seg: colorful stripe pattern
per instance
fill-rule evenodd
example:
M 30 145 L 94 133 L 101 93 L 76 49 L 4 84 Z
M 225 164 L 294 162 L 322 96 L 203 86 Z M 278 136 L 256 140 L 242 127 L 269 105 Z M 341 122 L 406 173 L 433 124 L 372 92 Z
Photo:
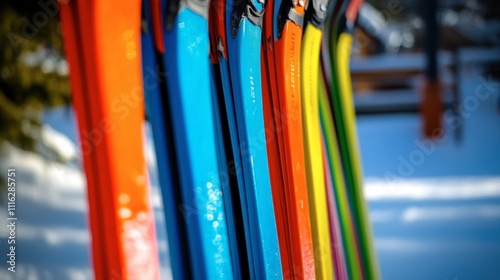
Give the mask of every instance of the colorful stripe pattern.
M 355 22 L 362 0 L 164 0 L 95 1 L 61 1 L 61 18 L 67 55 L 70 62 L 71 82 L 81 137 L 96 137 L 98 129 L 107 129 L 99 138 L 99 145 L 82 146 L 88 185 L 95 279 L 155 279 L 160 278 L 153 219 L 143 149 L 143 124 L 146 119 L 152 126 L 172 271 L 174 279 L 380 279 L 366 204 L 363 196 L 361 163 L 357 139 L 349 66 L 349 60 Z

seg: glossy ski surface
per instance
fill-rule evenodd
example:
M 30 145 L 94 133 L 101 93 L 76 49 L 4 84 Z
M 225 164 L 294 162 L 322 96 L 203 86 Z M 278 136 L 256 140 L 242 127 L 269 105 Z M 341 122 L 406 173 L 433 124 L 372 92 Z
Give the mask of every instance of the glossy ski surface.
M 171 124 L 171 116 L 167 98 L 165 79 L 160 72 L 165 71 L 161 57 L 165 51 L 163 42 L 164 30 L 160 22 L 155 22 L 151 19 L 161 20 L 161 0 L 144 0 L 142 8 L 142 34 L 141 39 L 142 53 L 143 81 L 147 115 L 151 125 L 154 142 L 160 188 L 167 231 L 168 245 L 172 274 L 175 279 L 188 279 L 190 276 L 189 259 L 187 247 L 186 230 L 181 213 L 177 207 L 182 202 L 179 184 L 178 171 L 175 164 L 175 156 L 176 152 L 173 146 L 173 132 Z
M 119 279 L 141 277 L 149 279 L 159 279 L 159 269 L 154 222 L 149 190 L 149 181 L 143 152 L 144 124 L 143 97 L 140 57 L 140 26 L 141 4 L 139 0 L 125 1 L 73 1 L 61 2 L 60 10 L 64 44 L 71 72 L 70 79 L 73 102 L 77 116 L 84 165 L 87 181 L 94 275 L 96 279 Z M 125 161 L 123 151 L 127 152 Z
M 300 59 L 302 35 L 302 24 L 305 3 L 290 1 L 269 1 L 266 5 L 266 12 L 264 18 L 264 40 L 266 60 L 267 88 L 264 89 L 264 95 L 268 95 L 266 99 L 266 110 L 270 109 L 274 120 L 275 138 L 268 138 L 268 142 L 277 139 L 279 158 L 273 158 L 272 163 L 281 162 L 281 169 L 283 186 L 273 185 L 273 194 L 279 202 L 274 203 L 281 206 L 277 211 L 278 226 L 284 227 L 280 231 L 280 248 L 282 253 L 284 277 L 297 277 L 308 279 L 315 278 L 314 253 L 310 223 L 308 194 L 306 177 L 302 123 L 302 112 L 300 78 Z M 291 14 L 297 15 L 289 18 Z M 272 126 L 267 128 L 272 130 Z M 265 115 L 269 116 L 269 112 Z
M 226 36 L 233 102 L 235 107 L 241 164 L 245 185 L 240 187 L 242 196 L 246 201 L 248 215 L 245 226 L 248 227 L 248 249 L 251 254 L 251 275 L 257 279 L 273 279 L 282 277 L 282 272 L 277 233 L 276 229 L 269 173 L 264 123 L 262 96 L 260 55 L 261 51 L 261 37 L 262 31 L 258 21 L 258 16 L 262 16 L 262 4 L 256 1 L 245 1 L 239 2 L 228 0 L 225 6 L 230 8 L 226 10 Z M 255 18 L 248 14 L 253 13 Z M 253 12 L 248 12 L 249 8 Z
M 221 174 L 218 157 L 219 155 L 216 131 L 209 60 L 208 22 L 204 13 L 208 7 L 199 3 L 189 3 L 194 6 L 181 6 L 166 34 L 165 41 L 166 54 L 164 60 L 166 66 L 168 81 L 168 92 L 171 109 L 173 116 L 173 126 L 175 130 L 174 140 L 176 149 L 178 153 L 177 162 L 179 169 L 182 194 L 184 203 L 180 206 L 184 214 L 187 231 L 192 272 L 195 279 L 233 279 L 233 271 L 227 215 L 222 195 Z

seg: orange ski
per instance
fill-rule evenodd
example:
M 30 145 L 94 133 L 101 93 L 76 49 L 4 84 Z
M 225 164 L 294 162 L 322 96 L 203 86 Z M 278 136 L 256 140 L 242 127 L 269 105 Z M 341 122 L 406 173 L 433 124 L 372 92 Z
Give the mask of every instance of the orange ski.
M 269 108 L 274 117 L 276 136 L 275 140 L 268 137 L 268 148 L 273 145 L 269 143 L 278 140 L 279 160 L 275 151 L 269 151 L 269 160 L 272 182 L 279 181 L 272 178 L 277 176 L 277 168 L 270 166 L 280 161 L 282 166 L 281 174 L 283 181 L 283 185 L 272 184 L 273 194 L 281 197 L 274 200 L 277 208 L 281 205 L 275 200 L 280 199 L 284 204 L 285 211 L 276 208 L 276 217 L 278 226 L 283 226 L 280 237 L 280 244 L 284 273 L 284 277 L 295 277 L 303 279 L 311 279 L 315 278 L 314 256 L 309 213 L 308 193 L 307 186 L 302 125 L 300 73 L 300 67 L 302 28 L 305 9 L 305 1 L 288 0 L 284 1 L 277 0 L 267 2 L 264 24 L 264 30 L 265 60 L 267 68 L 266 75 L 263 80 L 267 79 L 267 87 L 263 90 L 266 115 L 266 125 L 270 124 L 269 117 Z M 267 127 L 269 132 L 274 127 Z
M 90 222 L 95 279 L 159 279 L 159 270 L 154 221 L 149 193 L 147 169 L 143 153 L 143 128 L 144 116 L 140 53 L 140 22 L 141 0 L 115 1 L 94 1 L 61 1 L 61 17 L 64 43 L 71 71 L 70 79 L 74 106 L 77 114 L 83 160 L 87 178 Z

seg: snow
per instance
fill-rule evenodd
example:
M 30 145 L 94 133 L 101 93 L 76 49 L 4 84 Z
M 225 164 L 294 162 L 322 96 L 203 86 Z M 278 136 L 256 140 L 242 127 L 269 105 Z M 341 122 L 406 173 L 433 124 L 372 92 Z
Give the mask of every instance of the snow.
M 443 137 L 438 140 L 428 140 L 421 138 L 421 117 L 416 114 L 402 114 L 367 116 L 358 117 L 358 131 L 365 178 L 365 195 L 368 203 L 378 256 L 383 279 L 500 279 L 500 269 L 497 263 L 500 258 L 500 118 L 499 97 L 500 85 L 482 72 L 480 68 L 466 62 L 460 69 L 460 94 L 463 106 L 461 110 L 462 119 L 455 119 L 449 110 L 445 112 Z M 458 123 L 462 123 L 460 135 L 455 129 Z

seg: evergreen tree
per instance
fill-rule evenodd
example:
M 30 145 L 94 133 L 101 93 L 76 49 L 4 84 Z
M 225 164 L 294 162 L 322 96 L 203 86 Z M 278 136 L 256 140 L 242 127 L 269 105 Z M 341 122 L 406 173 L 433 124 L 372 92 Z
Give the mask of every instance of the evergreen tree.
M 0 4 L 0 159 L 5 156 L 6 148 L 5 142 L 25 150 L 37 152 L 40 142 L 41 115 L 44 109 L 66 105 L 70 103 L 70 94 L 67 65 L 64 58 L 57 3 L 55 0 L 21 1 L 3 0 Z M 5 174 L 1 173 L 0 178 L 2 188 L 6 188 Z

